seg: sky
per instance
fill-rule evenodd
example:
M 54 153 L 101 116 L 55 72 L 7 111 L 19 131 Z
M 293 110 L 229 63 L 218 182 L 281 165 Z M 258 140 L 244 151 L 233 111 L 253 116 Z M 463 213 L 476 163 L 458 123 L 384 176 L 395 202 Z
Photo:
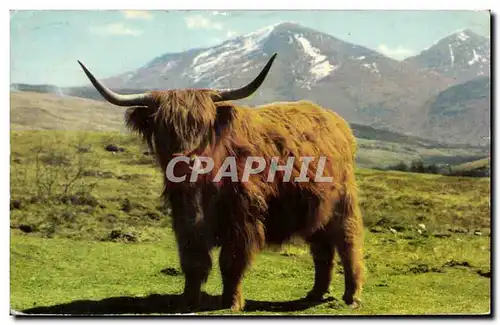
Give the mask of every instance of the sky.
M 225 40 L 283 21 L 292 21 L 329 34 L 343 40 L 370 48 L 398 60 L 417 54 L 437 41 L 461 29 L 469 29 L 486 37 L 490 36 L 490 12 L 467 11 L 271 11 L 69 11 L 36 10 L 32 11 L 11 11 L 10 19 L 11 83 L 50 84 L 61 86 L 87 85 L 88 81 L 76 62 L 81 59 L 98 78 L 104 78 L 143 66 L 159 55 L 183 51 L 193 48 L 207 47 L 219 44 Z

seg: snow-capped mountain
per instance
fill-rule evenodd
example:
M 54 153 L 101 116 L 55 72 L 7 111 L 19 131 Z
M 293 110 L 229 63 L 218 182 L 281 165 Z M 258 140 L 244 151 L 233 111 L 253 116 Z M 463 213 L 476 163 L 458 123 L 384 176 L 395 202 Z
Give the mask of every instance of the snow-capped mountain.
M 453 82 L 436 74 L 423 71 L 411 65 L 391 59 L 373 50 L 341 40 L 332 36 L 295 23 L 285 22 L 263 28 L 251 33 L 228 40 L 216 46 L 203 49 L 194 49 L 180 53 L 169 53 L 156 58 L 137 70 L 104 80 L 105 84 L 116 89 L 128 88 L 157 89 L 180 88 L 192 87 L 197 88 L 225 88 L 240 87 L 254 78 L 259 72 L 273 53 L 277 52 L 278 56 L 267 79 L 256 95 L 242 102 L 257 104 L 271 101 L 309 99 L 337 111 L 350 121 L 406 130 L 408 125 L 417 114 L 413 112 L 429 98 L 445 88 Z
M 478 77 L 490 75 L 490 40 L 469 30 L 461 30 L 439 41 L 416 56 L 406 59 L 406 61 L 416 64 L 420 67 L 431 70 L 456 79 L 457 83 L 463 82 Z
M 156 89 L 191 88 L 212 88 L 221 89 L 241 87 L 256 77 L 273 53 L 279 53 L 264 83 L 254 95 L 238 103 L 254 105 L 278 101 L 310 100 L 335 111 L 348 121 L 439 140 L 460 139 L 462 129 L 476 130 L 486 124 L 476 119 L 473 127 L 454 128 L 449 122 L 442 124 L 435 122 L 445 117 L 429 109 L 430 101 L 436 98 L 438 103 L 449 94 L 457 93 L 444 91 L 450 87 L 477 77 L 489 75 L 489 40 L 466 30 L 450 35 L 415 57 L 402 61 L 391 59 L 378 52 L 292 22 L 283 22 L 228 40 L 210 48 L 197 48 L 178 53 L 167 53 L 155 58 L 140 68 L 103 80 L 104 84 L 117 91 L 125 93 Z M 64 90 L 66 94 L 102 100 L 102 96 L 91 85 Z M 461 100 L 456 104 L 457 110 L 465 104 L 468 111 L 467 116 L 475 116 L 473 110 L 477 110 L 479 116 L 488 111 L 490 107 L 483 107 L 487 101 L 473 101 Z M 473 141 L 477 135 L 463 138 Z M 432 132 L 428 130 L 435 125 L 438 129 Z M 466 85 L 464 89 L 480 89 Z M 100 72 L 94 71 L 98 78 Z M 445 95 L 437 98 L 443 91 Z M 471 92 L 462 92 L 466 96 Z
M 382 57 L 378 53 L 363 47 L 343 42 L 329 35 L 289 22 L 285 22 L 262 28 L 254 32 L 228 40 L 219 45 L 204 49 L 195 49 L 180 53 L 162 55 L 137 70 L 126 73 L 105 81 L 113 87 L 124 88 L 170 88 L 169 79 L 174 77 L 175 87 L 189 86 L 194 87 L 226 87 L 235 81 L 235 77 L 258 72 L 271 54 L 279 51 L 280 62 L 293 63 L 291 69 L 292 74 L 296 77 L 299 85 L 310 90 L 312 86 L 335 71 L 344 60 L 354 58 L 367 60 L 371 57 Z M 366 63 L 364 68 L 377 72 L 377 66 L 372 63 Z

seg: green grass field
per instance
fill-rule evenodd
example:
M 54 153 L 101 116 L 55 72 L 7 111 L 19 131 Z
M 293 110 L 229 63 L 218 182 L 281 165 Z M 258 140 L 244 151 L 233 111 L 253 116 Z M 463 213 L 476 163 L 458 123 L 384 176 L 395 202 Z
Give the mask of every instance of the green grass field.
M 477 273 L 489 271 L 489 238 L 466 235 L 456 235 L 451 238 L 422 238 L 368 233 L 366 240 L 366 256 L 367 282 L 364 289 L 362 308 L 355 310 L 349 309 L 340 299 L 343 292 L 343 278 L 341 266 L 336 264 L 336 272 L 331 288 L 331 299 L 315 306 L 301 304 L 299 300 L 312 286 L 314 272 L 312 262 L 305 248 L 295 247 L 284 249 L 282 253 L 266 251 L 260 254 L 244 281 L 244 289 L 248 307 L 244 314 L 250 313 L 367 314 L 373 315 L 410 314 L 488 313 L 490 309 L 490 279 Z M 179 312 L 183 278 L 178 269 L 178 263 L 173 236 L 167 228 L 165 239 L 158 242 L 133 244 L 69 240 L 65 239 L 45 239 L 13 233 L 11 240 L 11 307 L 24 312 L 78 314 L 158 314 Z M 219 270 L 215 266 L 205 287 L 204 313 L 230 313 L 230 310 L 217 310 L 217 296 L 222 293 Z M 160 272 L 167 269 L 171 272 Z
M 27 313 L 101 314 L 160 314 L 180 312 L 180 297 L 183 281 L 179 268 L 175 243 L 168 216 L 169 210 L 159 199 L 162 188 L 161 175 L 150 156 L 144 154 L 145 149 L 135 137 L 118 133 L 33 131 L 11 132 L 11 309 Z M 343 292 L 342 267 L 337 263 L 330 297 L 320 304 L 309 305 L 300 300 L 312 286 L 314 269 L 307 248 L 300 243 L 291 244 L 276 250 L 266 250 L 259 255 L 244 281 L 244 289 L 247 306 L 243 314 L 343 314 L 398 315 L 466 313 L 484 314 L 490 312 L 490 178 L 449 177 L 445 176 L 359 169 L 357 173 L 362 207 L 366 227 L 365 250 L 367 281 L 364 288 L 362 308 L 351 311 L 340 299 Z M 214 268 L 206 286 L 202 314 L 225 314 L 231 311 L 217 309 L 218 296 L 222 293 L 216 250 L 213 257 Z M 103 149 L 110 143 L 125 148 L 124 152 L 109 152 Z

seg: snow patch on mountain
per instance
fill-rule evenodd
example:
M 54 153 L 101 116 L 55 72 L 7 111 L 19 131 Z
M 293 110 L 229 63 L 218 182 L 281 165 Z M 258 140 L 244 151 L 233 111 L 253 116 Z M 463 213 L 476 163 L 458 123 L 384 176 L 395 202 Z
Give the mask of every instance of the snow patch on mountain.
M 314 78 L 314 82 L 319 80 L 327 76 L 333 71 L 338 68 L 338 66 L 334 66 L 328 61 L 326 56 L 321 54 L 320 50 L 312 46 L 310 42 L 303 35 L 299 35 L 295 34 L 294 37 L 299 43 L 306 54 L 311 57 L 311 66 L 310 71 Z
M 473 58 L 469 61 L 468 62 L 469 66 L 475 63 L 476 62 L 487 62 L 487 59 L 480 55 L 473 49 Z
M 368 69 L 372 72 L 378 75 L 379 76 L 381 76 L 380 72 L 375 62 L 369 64 L 368 63 L 362 64 L 363 67 Z
M 174 67 L 178 64 L 178 61 L 168 61 L 166 65 L 161 69 L 161 74 L 166 74 L 166 72 Z
M 216 88 L 218 87 L 218 83 L 219 81 L 224 79 L 225 78 L 226 78 L 232 74 L 230 73 L 223 75 L 219 77 L 214 80 L 209 84 L 209 88 Z
M 192 65 L 196 65 L 200 59 L 202 59 L 209 56 L 215 52 L 215 49 L 213 48 L 210 49 L 201 53 L 193 59 Z
M 451 44 L 448 44 L 449 49 L 450 53 L 451 64 L 453 65 L 454 63 L 454 56 Z
M 268 26 L 260 29 L 254 32 L 247 34 L 243 36 L 244 42 L 244 52 L 246 53 L 251 52 L 259 48 L 259 44 L 260 46 L 267 38 L 278 24 Z
M 216 70 L 218 65 L 227 65 L 228 62 L 235 62 L 241 59 L 242 57 L 247 56 L 251 53 L 261 51 L 262 45 L 277 25 L 277 24 L 268 26 L 251 33 L 231 39 L 218 46 L 209 49 L 198 54 L 193 60 L 191 66 L 194 72 L 191 78 L 196 82 L 198 82 L 204 78 L 209 72 Z
M 457 34 L 457 38 L 462 41 L 465 41 L 470 38 L 469 37 L 464 31 L 462 31 Z

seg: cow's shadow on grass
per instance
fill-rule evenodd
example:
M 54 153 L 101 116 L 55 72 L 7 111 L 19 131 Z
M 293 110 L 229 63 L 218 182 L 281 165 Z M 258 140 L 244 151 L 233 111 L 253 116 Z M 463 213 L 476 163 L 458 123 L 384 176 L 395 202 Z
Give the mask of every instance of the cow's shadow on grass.
M 154 294 L 143 297 L 113 297 L 95 301 L 89 300 L 80 300 L 58 305 L 37 307 L 27 309 L 22 311 L 23 314 L 66 315 L 121 315 L 128 314 L 139 315 L 162 314 L 176 314 L 189 312 L 183 305 L 183 300 L 181 295 L 164 295 Z M 245 311 L 291 312 L 304 310 L 320 304 L 335 300 L 335 298 L 331 297 L 320 301 L 312 301 L 301 299 L 290 301 L 264 301 L 246 300 Z M 220 296 L 215 296 L 203 293 L 200 305 L 199 312 L 223 310 L 220 306 Z

